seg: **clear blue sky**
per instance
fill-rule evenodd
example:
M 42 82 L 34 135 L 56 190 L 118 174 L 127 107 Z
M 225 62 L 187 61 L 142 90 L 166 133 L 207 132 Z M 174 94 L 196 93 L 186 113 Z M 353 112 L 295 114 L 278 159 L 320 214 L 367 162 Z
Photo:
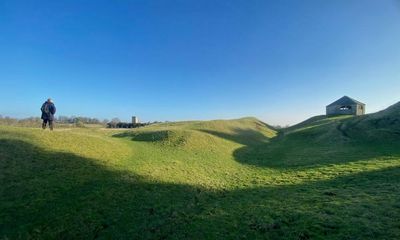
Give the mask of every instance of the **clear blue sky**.
M 0 114 L 17 117 L 40 116 L 39 108 L 47 97 L 52 97 L 58 109 L 58 115 L 79 115 L 110 119 L 116 117 L 127 121 L 133 114 L 145 121 L 233 118 L 255 116 L 271 124 L 292 124 L 314 115 L 324 114 L 325 105 L 346 94 L 367 104 L 367 112 L 377 111 L 400 100 L 400 2 L 393 0 L 304 0 L 300 1 L 202 0 L 170 0 L 112 1 L 108 0 L 78 1 L 33 1 L 1 0 L 0 5 Z

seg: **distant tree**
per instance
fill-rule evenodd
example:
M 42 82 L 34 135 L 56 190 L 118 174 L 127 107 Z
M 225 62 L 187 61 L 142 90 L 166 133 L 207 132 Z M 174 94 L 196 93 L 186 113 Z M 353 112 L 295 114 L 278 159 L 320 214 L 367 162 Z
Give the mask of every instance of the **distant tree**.
M 90 123 L 93 124 L 100 124 L 101 123 L 99 119 L 95 118 L 91 118 L 93 119 L 90 119 Z
M 110 121 L 113 123 L 120 123 L 121 122 L 119 118 L 114 118 Z
M 18 120 L 7 116 L 5 117 L 4 118 L 4 123 L 8 125 L 16 125 L 18 121 Z
M 290 125 L 286 124 L 288 125 L 281 126 L 283 125 L 273 125 L 272 127 L 278 130 L 279 130 L 290 127 Z
M 117 127 L 117 123 L 112 122 L 108 122 L 110 123 L 107 123 L 107 127 L 110 128 L 116 128 Z
M 59 116 L 57 120 L 57 122 L 62 123 L 69 123 L 69 117 L 65 116 Z
M 30 118 L 26 118 L 18 120 L 18 125 L 20 126 L 31 127 L 40 126 L 41 120 L 40 118 L 36 117 L 28 117 Z

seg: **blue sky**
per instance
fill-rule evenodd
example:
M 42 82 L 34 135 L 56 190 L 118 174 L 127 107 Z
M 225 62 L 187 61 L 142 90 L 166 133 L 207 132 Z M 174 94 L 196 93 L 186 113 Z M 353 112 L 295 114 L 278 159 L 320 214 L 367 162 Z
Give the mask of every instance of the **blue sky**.
M 367 104 L 367 112 L 374 112 L 400 100 L 400 2 L 392 0 L 348 0 L 322 1 L 318 0 L 290 1 L 201 0 L 81 1 L 35 1 L 1 0 L 0 5 L 0 114 L 17 117 L 40 116 L 39 107 L 47 97 L 52 97 L 58 109 L 58 115 L 78 115 L 110 119 L 116 117 L 127 121 L 133 114 L 145 121 L 152 121 L 232 118 L 255 116 L 271 124 L 292 124 L 315 115 L 324 114 L 325 106 L 345 94 Z

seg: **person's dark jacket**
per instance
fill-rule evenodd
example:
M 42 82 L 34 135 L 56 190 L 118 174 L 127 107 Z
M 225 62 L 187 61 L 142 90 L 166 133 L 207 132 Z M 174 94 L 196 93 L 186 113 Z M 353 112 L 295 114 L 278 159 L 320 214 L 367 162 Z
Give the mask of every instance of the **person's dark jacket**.
M 45 120 L 49 120 L 53 121 L 54 119 L 54 115 L 56 112 L 56 108 L 54 104 L 46 101 L 42 106 L 41 108 L 42 114 L 41 119 Z

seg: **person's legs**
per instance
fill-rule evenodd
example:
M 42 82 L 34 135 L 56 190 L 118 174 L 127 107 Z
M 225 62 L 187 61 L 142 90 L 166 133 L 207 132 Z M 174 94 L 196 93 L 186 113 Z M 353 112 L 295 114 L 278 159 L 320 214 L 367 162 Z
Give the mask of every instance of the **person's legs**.
M 54 121 L 53 120 L 49 120 L 49 127 L 52 132 L 53 129 L 53 123 Z
M 43 119 L 42 128 L 42 129 L 46 129 L 47 122 L 48 120 L 47 119 Z

